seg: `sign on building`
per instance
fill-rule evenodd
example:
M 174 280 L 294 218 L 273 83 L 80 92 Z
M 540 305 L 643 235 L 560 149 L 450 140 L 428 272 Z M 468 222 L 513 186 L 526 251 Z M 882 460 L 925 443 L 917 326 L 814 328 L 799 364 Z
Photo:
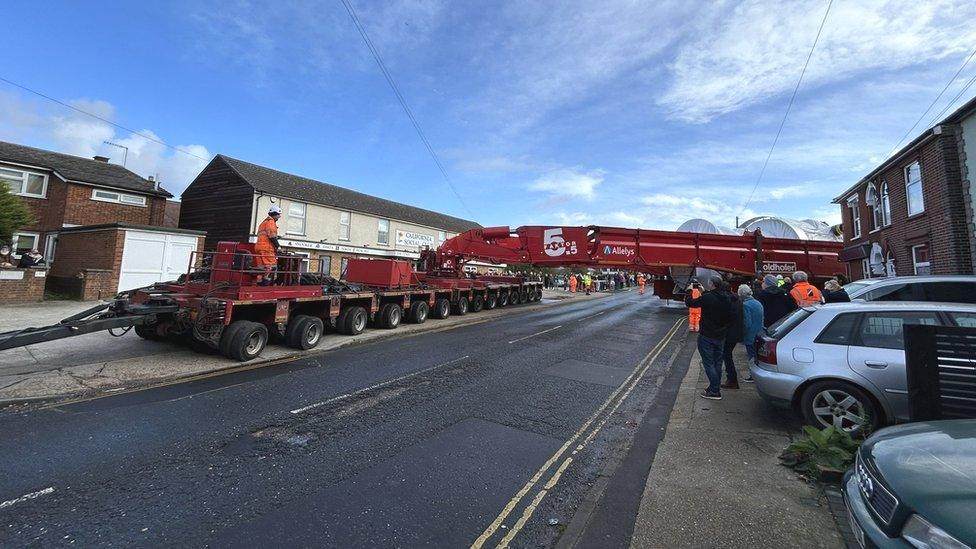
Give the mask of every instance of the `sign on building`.
M 425 246 L 434 247 L 434 237 L 423 233 L 409 231 L 397 230 L 396 233 L 396 244 L 400 246 L 404 246 L 420 248 Z

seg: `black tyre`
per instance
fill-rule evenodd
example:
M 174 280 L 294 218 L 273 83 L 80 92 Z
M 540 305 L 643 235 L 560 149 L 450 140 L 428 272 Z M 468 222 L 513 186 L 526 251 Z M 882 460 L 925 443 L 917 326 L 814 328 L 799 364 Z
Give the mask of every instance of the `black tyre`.
M 446 319 L 450 314 L 451 304 L 449 299 L 445 298 L 437 298 L 433 309 L 431 312 L 431 316 L 436 319 Z
M 494 309 L 497 305 L 498 299 L 497 293 L 490 293 L 486 295 L 484 301 L 484 307 L 486 310 L 490 310 Z
M 364 307 L 358 306 L 351 306 L 345 313 L 345 317 L 341 327 L 341 333 L 348 335 L 358 335 L 364 331 L 368 320 L 368 315 Z
M 194 351 L 201 354 L 212 355 L 218 354 L 219 352 L 217 345 L 207 341 L 202 341 L 197 339 L 191 335 L 187 336 L 184 336 L 187 346 Z
M 535 295 L 535 301 L 537 302 L 541 301 L 541 300 L 543 296 L 543 292 L 541 288 L 536 290 Z
M 158 334 L 156 325 L 138 325 L 134 327 L 135 333 L 140 337 L 144 339 L 153 341 L 162 339 L 162 337 Z
M 324 324 L 321 319 L 313 316 L 303 315 L 296 315 L 290 321 L 286 329 L 285 340 L 286 345 L 293 348 L 304 350 L 310 349 L 316 347 L 321 341 L 324 330 Z
M 418 324 L 424 323 L 428 317 L 430 310 L 429 305 L 423 301 L 416 301 L 411 304 L 409 315 L 410 322 Z
M 813 383 L 804 390 L 800 399 L 800 412 L 805 422 L 820 429 L 830 426 L 834 426 L 853 434 L 861 434 L 865 426 L 871 431 L 885 424 L 883 413 L 866 391 L 850 383 L 838 380 L 824 380 Z
M 509 294 L 506 290 L 498 293 L 497 300 L 497 307 L 506 307 L 509 303 Z
M 229 348 L 230 344 L 237 332 L 246 327 L 247 321 L 235 321 L 224 327 L 218 345 L 218 349 L 221 355 L 228 357 L 230 356 L 230 352 Z
M 382 306 L 378 314 L 379 318 L 379 327 L 386 329 L 395 329 L 400 325 L 403 314 L 402 308 L 398 304 L 389 303 Z
M 248 321 L 238 321 L 233 324 L 242 323 L 240 327 L 233 331 L 226 345 L 226 351 L 224 355 L 231 359 L 243 362 L 251 360 L 259 356 L 264 349 L 268 341 L 268 330 L 264 325 Z M 222 350 L 225 346 L 222 340 L 221 344 Z
M 466 315 L 469 309 L 469 302 L 467 297 L 461 296 L 453 306 L 453 311 L 455 315 L 461 316 Z
M 484 306 L 484 296 L 481 294 L 477 294 L 472 298 L 470 305 L 470 311 L 474 313 L 480 312 Z
M 520 297 L 520 293 L 516 290 L 511 290 L 509 297 L 509 303 L 512 305 L 517 305 L 521 303 Z

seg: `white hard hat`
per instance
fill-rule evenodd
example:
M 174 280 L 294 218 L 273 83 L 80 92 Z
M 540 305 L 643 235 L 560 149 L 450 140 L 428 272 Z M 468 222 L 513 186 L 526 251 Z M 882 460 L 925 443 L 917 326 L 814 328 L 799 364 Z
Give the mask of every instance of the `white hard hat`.
M 280 215 L 282 212 L 281 207 L 276 204 L 272 204 L 268 212 L 269 215 L 273 215 L 275 214 Z

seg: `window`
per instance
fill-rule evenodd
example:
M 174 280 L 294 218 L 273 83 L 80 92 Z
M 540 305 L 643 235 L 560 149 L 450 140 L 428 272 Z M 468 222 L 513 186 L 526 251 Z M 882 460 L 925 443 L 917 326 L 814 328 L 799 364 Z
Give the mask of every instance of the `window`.
M 350 228 L 351 212 L 340 212 L 339 229 L 339 240 L 349 241 L 350 237 Z
M 816 343 L 839 345 L 851 345 L 852 337 L 853 330 L 857 323 L 858 315 L 853 313 L 838 315 L 824 330 L 816 340 Z
M 889 191 L 887 183 L 882 180 L 881 189 L 881 205 L 883 222 L 883 226 L 887 226 L 891 224 L 891 215 Z
M 884 226 L 883 211 L 880 198 L 874 186 L 875 185 L 868 185 L 866 193 L 866 202 L 869 207 L 871 214 L 871 230 L 877 230 Z
M 917 161 L 905 167 L 904 171 L 906 184 L 906 191 L 908 207 L 908 215 L 911 216 L 924 212 L 923 188 L 919 162 Z
M 861 264 L 862 270 L 862 278 L 867 279 L 871 278 L 871 270 L 870 261 L 867 257 L 861 260 L 862 266 Z
M 947 313 L 950 318 L 957 326 L 971 328 L 976 328 L 976 313 L 960 312 L 950 312 Z
M 319 258 L 319 272 L 329 276 L 331 272 L 331 267 L 332 257 L 329 255 L 324 255 Z
M 380 219 L 378 222 L 378 227 L 377 244 L 389 245 L 389 220 L 384 219 Z
M 47 235 L 45 240 L 44 255 L 45 262 L 50 265 L 53 261 L 55 256 L 55 252 L 57 243 L 57 233 L 53 233 Z
M 13 254 L 18 256 L 29 250 L 39 248 L 40 235 L 36 233 L 30 233 L 22 232 L 20 233 L 14 233 L 12 236 L 11 249 L 13 250 Z
M 92 193 L 92 200 L 119 203 L 129 205 L 146 206 L 146 196 L 133 195 L 95 188 Z
M 928 249 L 928 244 L 913 246 L 911 249 L 914 267 L 914 273 L 917 275 L 927 275 L 931 274 L 931 268 Z
M 920 284 L 923 292 L 925 301 L 940 302 L 963 303 L 976 303 L 976 283 L 972 282 L 928 282 Z
M 769 326 L 766 330 L 767 335 L 774 339 L 780 339 L 805 319 L 812 313 L 812 309 L 796 309 L 791 313 Z
M 310 272 L 309 268 L 310 266 L 309 253 L 301 252 L 292 252 L 293 254 L 302 258 L 299 267 L 299 273 L 306 273 Z
M 915 290 L 915 285 L 904 283 L 887 284 L 866 293 L 862 298 L 866 301 L 912 301 L 917 300 Z
M 348 265 L 348 257 L 342 257 L 340 263 L 340 274 L 339 278 L 345 279 L 347 269 Z
M 47 176 L 45 175 L 6 168 L 0 168 L 0 182 L 7 184 L 13 194 L 27 197 L 42 198 L 46 198 Z
M 290 234 L 305 235 L 306 204 L 298 202 L 291 202 L 288 209 L 288 216 L 286 232 Z
M 857 194 L 848 199 L 847 204 L 848 209 L 850 210 L 852 223 L 853 233 L 852 238 L 855 239 L 861 236 L 860 216 L 859 203 Z
M 447 238 L 447 234 L 446 231 L 439 231 L 438 234 L 438 244 L 441 244 L 445 242 Z
M 939 322 L 935 312 L 874 312 L 864 314 L 864 319 L 858 332 L 860 346 L 877 348 L 904 349 L 904 336 L 903 325 L 908 324 L 938 325 Z

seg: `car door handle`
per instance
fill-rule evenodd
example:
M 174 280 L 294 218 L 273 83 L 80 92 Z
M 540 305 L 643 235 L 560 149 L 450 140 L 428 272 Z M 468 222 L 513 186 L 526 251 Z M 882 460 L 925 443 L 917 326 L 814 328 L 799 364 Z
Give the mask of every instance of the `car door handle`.
M 865 361 L 865 365 L 871 368 L 879 369 L 883 369 L 888 366 L 888 362 L 874 361 Z

